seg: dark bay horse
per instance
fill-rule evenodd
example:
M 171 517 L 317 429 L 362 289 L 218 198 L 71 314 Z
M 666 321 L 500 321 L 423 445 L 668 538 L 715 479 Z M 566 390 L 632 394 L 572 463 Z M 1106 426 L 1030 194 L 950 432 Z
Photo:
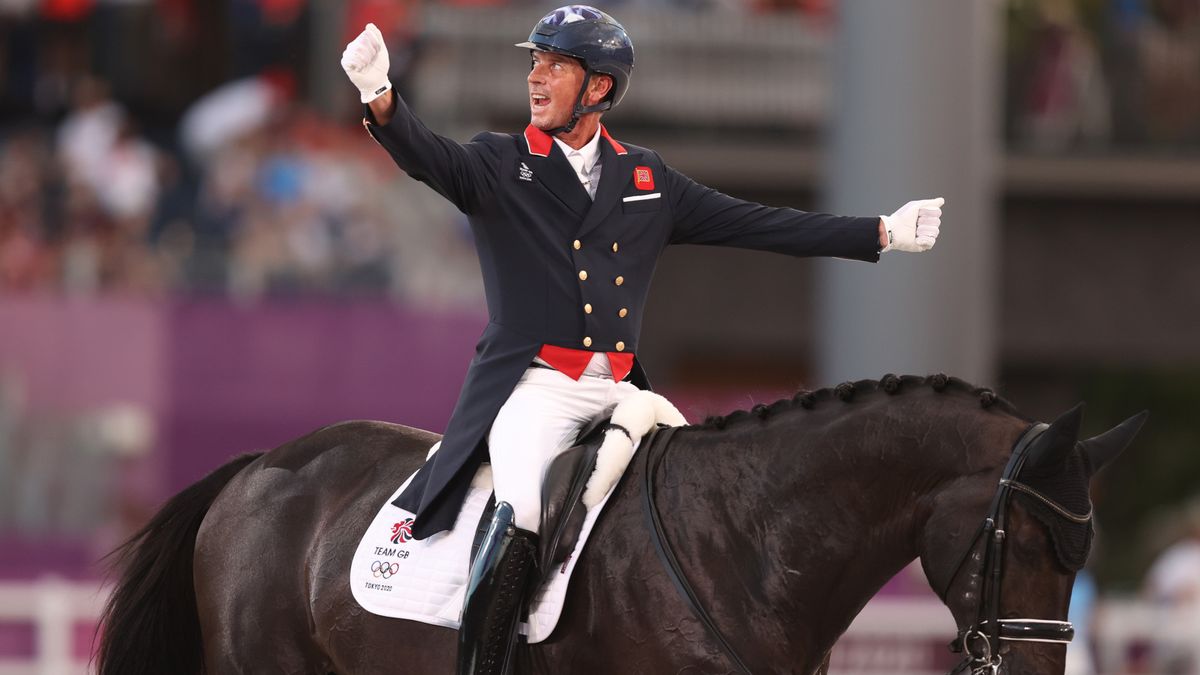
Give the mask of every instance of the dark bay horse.
M 1088 478 L 1133 439 L 1143 415 L 1088 441 L 1077 441 L 1080 407 L 1062 416 L 1021 451 L 1024 466 L 1007 467 L 1019 439 L 1030 439 L 1032 423 L 992 393 L 952 378 L 888 377 L 812 392 L 675 431 L 650 464 L 641 450 L 590 537 L 587 554 L 577 567 L 562 619 L 551 640 L 521 649 L 516 671 L 537 674 L 813 673 L 821 671 L 835 642 L 876 590 L 918 556 L 930 582 L 951 612 L 974 655 L 991 627 L 980 618 L 1065 620 L 1074 572 L 1086 557 L 1091 535 Z M 351 597 L 348 570 L 358 539 L 396 485 L 419 466 L 437 435 L 387 423 L 349 422 L 327 427 L 261 455 L 238 458 L 172 498 L 148 525 L 119 551 L 124 571 L 106 610 L 98 660 L 100 675 L 269 673 L 425 675 L 453 672 L 456 642 L 453 630 L 368 614 Z M 966 663 L 966 672 L 1063 673 L 1065 649 L 1061 644 L 997 641 L 986 662 Z M 652 542 L 643 493 L 648 484 L 667 538 L 699 605 L 736 656 L 724 649 L 675 587 Z M 980 524 L 998 512 L 1005 534 L 994 558 Z M 1012 495 L 998 510 L 993 503 L 1001 486 Z

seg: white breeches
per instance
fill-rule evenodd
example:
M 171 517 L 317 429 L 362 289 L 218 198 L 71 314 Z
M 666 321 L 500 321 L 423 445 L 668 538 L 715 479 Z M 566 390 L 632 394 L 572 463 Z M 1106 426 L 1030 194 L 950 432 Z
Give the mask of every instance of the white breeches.
M 610 413 L 622 399 L 639 390 L 629 382 L 613 382 L 606 356 L 598 353 L 578 382 L 555 370 L 530 367 L 525 373 L 497 415 L 488 437 L 496 501 L 507 501 L 513 506 L 516 526 L 534 532 L 539 530 L 541 511 L 541 488 L 545 471 L 552 459 L 572 446 L 580 430 L 594 419 Z

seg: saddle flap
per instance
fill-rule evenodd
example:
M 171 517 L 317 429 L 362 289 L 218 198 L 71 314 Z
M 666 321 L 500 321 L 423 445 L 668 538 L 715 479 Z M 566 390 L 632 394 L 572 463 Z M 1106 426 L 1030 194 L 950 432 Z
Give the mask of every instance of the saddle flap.
M 578 444 L 553 459 L 550 464 L 543 479 L 540 551 L 541 575 L 549 574 L 551 569 L 566 560 L 576 546 L 587 512 L 582 502 L 582 496 L 589 478 L 595 469 L 599 449 L 604 437 L 604 423 L 599 423 L 587 429 Z

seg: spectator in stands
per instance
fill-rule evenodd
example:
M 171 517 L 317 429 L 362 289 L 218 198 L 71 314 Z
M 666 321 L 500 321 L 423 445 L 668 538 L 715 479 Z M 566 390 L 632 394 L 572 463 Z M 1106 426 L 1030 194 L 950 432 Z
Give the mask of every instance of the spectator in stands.
M 1172 612 L 1172 616 L 1178 618 L 1179 613 L 1187 617 L 1188 624 L 1199 631 L 1189 648 L 1181 649 L 1176 645 L 1165 645 L 1158 649 L 1154 659 L 1156 663 L 1155 672 L 1165 675 L 1184 675 L 1195 673 L 1200 666 L 1200 652 L 1197 647 L 1200 643 L 1200 497 L 1190 503 L 1183 511 L 1183 535 L 1179 540 L 1160 554 L 1148 572 L 1145 583 L 1145 592 L 1152 601 Z
M 1108 87 L 1094 36 L 1087 28 L 1076 0 L 1049 0 L 1035 3 L 1014 3 L 1010 42 L 1021 42 L 1013 66 L 1017 82 L 1013 88 L 1018 140 L 1041 150 L 1058 150 L 1080 143 L 1093 144 L 1109 140 L 1111 126 Z
M 0 146 L 0 289 L 32 290 L 50 285 L 52 257 L 47 247 L 45 229 L 42 225 L 42 198 L 47 189 L 46 178 L 48 167 L 40 137 L 35 132 L 25 132 L 13 136 Z
M 1183 511 L 1183 536 L 1158 557 L 1149 572 L 1146 581 L 1146 589 L 1151 599 L 1158 603 L 1173 606 L 1194 606 L 1200 609 L 1200 497 L 1189 504 Z
M 1146 14 L 1147 21 L 1140 27 L 1137 56 L 1142 66 L 1141 74 L 1145 84 L 1143 102 L 1149 138 L 1160 141 L 1194 143 L 1200 140 L 1200 3 L 1196 0 L 1158 0 L 1152 3 L 1154 11 Z

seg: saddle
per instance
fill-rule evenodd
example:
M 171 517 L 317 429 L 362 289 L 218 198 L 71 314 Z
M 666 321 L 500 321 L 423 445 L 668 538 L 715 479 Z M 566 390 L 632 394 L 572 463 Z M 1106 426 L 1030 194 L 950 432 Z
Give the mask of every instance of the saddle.
M 576 547 L 587 513 L 582 497 L 589 479 L 595 469 L 599 449 L 604 439 L 604 431 L 612 418 L 603 418 L 592 422 L 580 432 L 575 445 L 552 460 L 543 479 L 541 499 L 542 509 L 538 557 L 539 573 L 544 581 L 556 566 L 565 563 Z M 492 520 L 496 504 L 494 493 L 479 520 L 470 557 L 473 564 L 484 535 Z M 656 432 L 656 427 L 642 441 L 649 444 Z

